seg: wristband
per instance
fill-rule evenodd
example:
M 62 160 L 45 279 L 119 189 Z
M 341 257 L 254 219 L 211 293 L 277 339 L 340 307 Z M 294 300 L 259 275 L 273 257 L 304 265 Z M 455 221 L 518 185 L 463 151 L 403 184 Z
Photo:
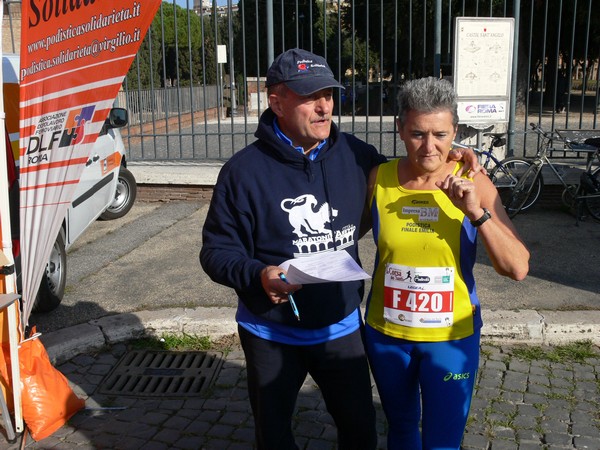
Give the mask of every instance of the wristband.
M 470 221 L 471 225 L 475 227 L 479 227 L 489 219 L 492 217 L 491 214 L 487 208 L 482 208 L 484 212 L 482 216 L 478 219 L 474 221 Z

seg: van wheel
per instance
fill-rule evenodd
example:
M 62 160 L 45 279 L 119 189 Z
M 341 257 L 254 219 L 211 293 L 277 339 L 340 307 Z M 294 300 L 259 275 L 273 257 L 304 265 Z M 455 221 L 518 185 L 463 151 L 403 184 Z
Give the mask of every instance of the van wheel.
M 100 220 L 112 220 L 120 218 L 126 215 L 132 207 L 135 201 L 137 193 L 137 187 L 135 178 L 131 172 L 124 167 L 121 167 L 119 173 L 117 185 L 114 200 L 104 213 L 100 215 Z
M 52 311 L 59 306 L 64 296 L 66 283 L 67 267 L 67 263 L 64 232 L 61 230 L 58 235 L 51 252 L 48 262 L 46 266 L 35 302 L 31 312 L 44 313 Z

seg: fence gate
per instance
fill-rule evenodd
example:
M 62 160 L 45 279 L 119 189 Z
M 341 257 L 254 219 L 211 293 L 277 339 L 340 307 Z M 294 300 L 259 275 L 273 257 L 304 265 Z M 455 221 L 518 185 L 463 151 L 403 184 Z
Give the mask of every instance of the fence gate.
M 452 77 L 454 23 L 456 17 L 514 17 L 516 66 L 509 123 L 489 124 L 496 131 L 510 131 L 509 151 L 519 154 L 534 151 L 536 145 L 524 133 L 531 121 L 550 129 L 598 129 L 599 91 L 600 17 L 597 13 L 598 0 L 427 0 L 238 0 L 220 0 L 213 4 L 199 0 L 169 0 L 163 2 L 116 100 L 117 105 L 129 109 L 130 123 L 123 131 L 131 160 L 160 161 L 223 161 L 252 141 L 258 117 L 267 107 L 264 84 L 267 69 L 274 56 L 289 48 L 300 47 L 325 56 L 337 77 L 347 88 L 336 94 L 335 120 L 343 131 L 354 133 L 391 157 L 405 154 L 395 129 L 396 95 L 405 80 L 423 76 Z M 21 1 L 4 0 L 4 51 L 19 52 Z M 460 139 L 475 144 L 476 130 L 468 126 L 460 126 Z

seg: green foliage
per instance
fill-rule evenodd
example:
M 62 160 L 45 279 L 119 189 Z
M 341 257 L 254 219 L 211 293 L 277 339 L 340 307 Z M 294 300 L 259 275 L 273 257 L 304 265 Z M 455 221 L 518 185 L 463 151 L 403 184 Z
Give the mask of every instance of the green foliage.
M 563 345 L 559 345 L 546 348 L 535 346 L 517 346 L 512 352 L 513 356 L 525 360 L 546 360 L 552 362 L 562 363 L 569 362 L 584 362 L 588 358 L 600 357 L 597 349 L 590 340 L 583 340 Z
M 367 43 L 357 36 L 353 39 L 347 39 L 343 40 L 342 49 L 342 63 L 344 68 L 352 70 L 353 51 L 354 53 L 354 77 L 356 81 L 361 81 L 366 82 L 368 78 L 369 68 L 379 68 L 379 54 L 371 49 L 369 49 L 368 62 L 367 59 Z M 350 82 L 351 75 L 345 80 Z
M 337 13 L 332 8 L 333 3 L 320 0 L 308 0 L 297 4 L 284 2 L 283 7 L 278 3 L 274 4 L 273 11 L 273 21 L 274 25 L 273 34 L 275 56 L 287 49 L 298 47 L 306 49 L 327 57 L 329 63 L 334 73 L 338 73 L 339 67 L 338 39 L 347 39 L 348 35 L 341 36 Z M 246 67 L 247 77 L 264 76 L 268 68 L 267 53 L 267 30 L 265 18 L 267 14 L 265 2 L 254 0 L 240 0 L 238 4 L 239 10 L 238 16 L 234 17 L 235 62 L 238 67 Z M 242 38 L 246 54 L 243 58 Z
M 202 19 L 192 11 L 175 5 L 171 2 L 164 1 L 158 11 L 127 75 L 126 82 L 128 89 L 147 88 L 169 85 L 178 85 L 183 86 L 191 84 L 214 83 L 216 79 L 216 54 L 213 28 L 209 16 Z
M 200 336 L 183 333 L 184 334 L 164 334 L 159 337 L 147 337 L 133 341 L 129 344 L 131 348 L 136 349 L 169 350 L 172 351 L 205 351 L 211 349 L 213 344 L 209 336 Z
M 160 35 L 156 33 L 153 27 L 151 26 L 142 43 L 138 51 L 130 69 L 126 75 L 125 82 L 126 87 L 131 90 L 140 88 L 145 89 L 154 85 L 160 81 L 162 77 L 158 71 L 158 61 L 160 61 L 160 50 L 161 46 Z

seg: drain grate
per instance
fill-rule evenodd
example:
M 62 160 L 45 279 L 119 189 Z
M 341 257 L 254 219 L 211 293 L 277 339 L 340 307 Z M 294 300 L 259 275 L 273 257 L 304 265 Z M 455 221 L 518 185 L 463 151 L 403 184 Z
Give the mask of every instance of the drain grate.
M 125 354 L 100 384 L 99 393 L 110 395 L 151 397 L 165 397 L 202 396 L 213 383 L 223 363 L 222 352 L 180 352 L 149 350 L 134 350 Z

